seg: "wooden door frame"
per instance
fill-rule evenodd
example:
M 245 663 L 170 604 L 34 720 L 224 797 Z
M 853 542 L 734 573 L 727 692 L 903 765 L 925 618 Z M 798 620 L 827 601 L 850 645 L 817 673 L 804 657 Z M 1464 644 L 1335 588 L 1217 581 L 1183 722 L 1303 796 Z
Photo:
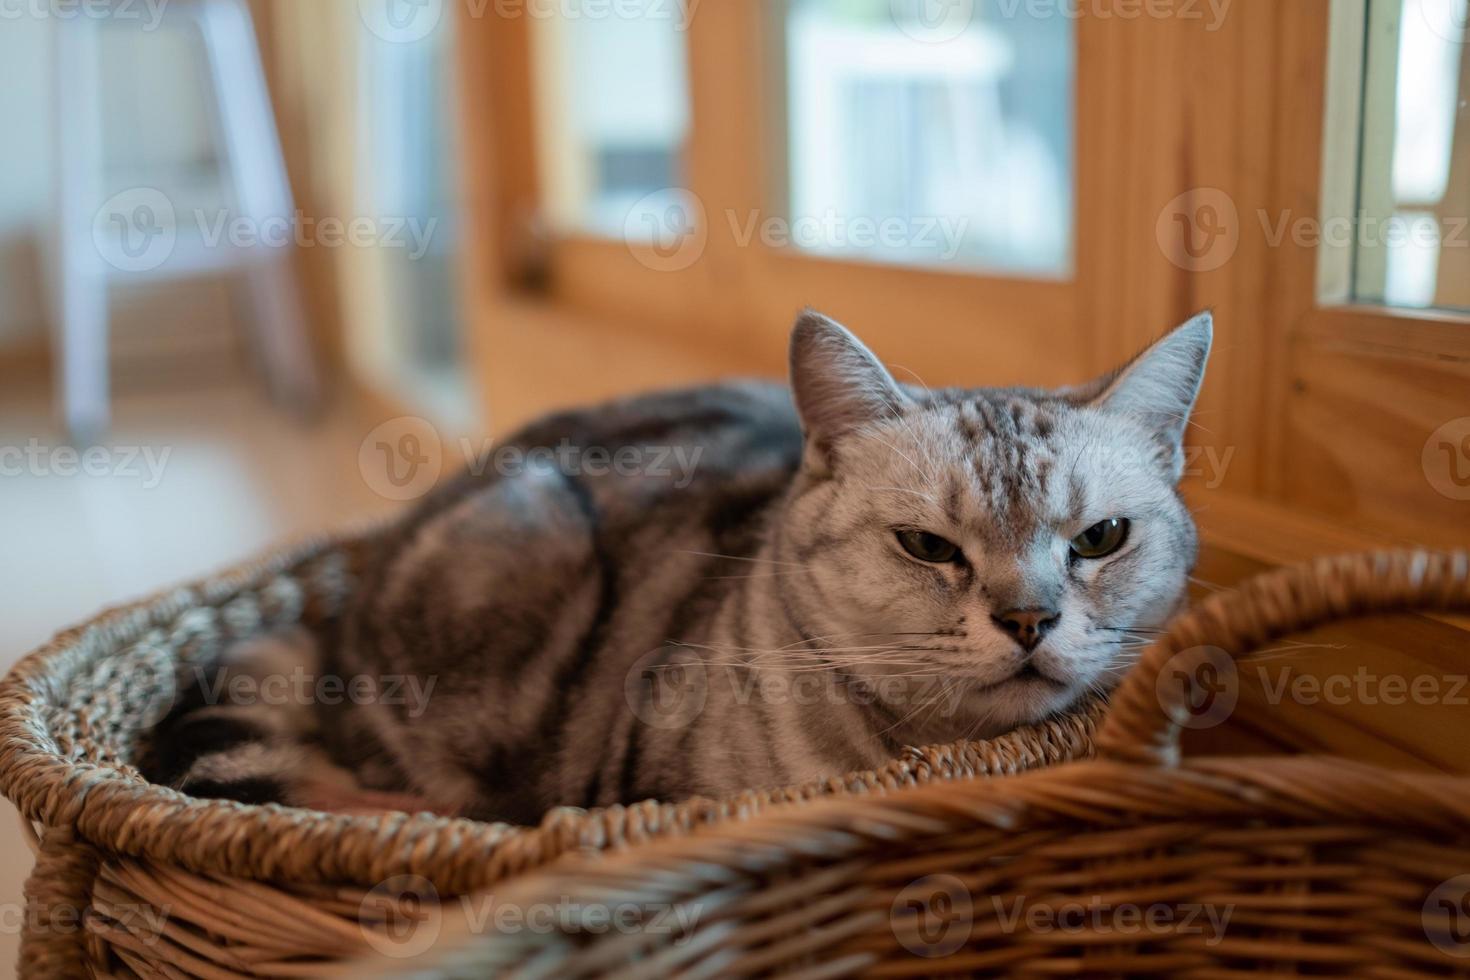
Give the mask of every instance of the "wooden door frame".
M 518 244 L 537 197 L 529 19 L 482 18 L 462 23 L 470 211 L 471 287 L 480 291 L 478 333 L 487 345 L 526 310 L 525 282 L 544 287 L 532 304 L 619 323 L 620 335 L 692 350 L 778 374 L 790 315 L 809 302 L 849 321 L 882 353 L 929 383 L 1075 382 L 1117 364 L 1173 324 L 1206 307 L 1216 312 L 1217 344 L 1193 429 L 1198 448 L 1220 464 L 1196 480 L 1194 500 L 1218 493 L 1322 514 L 1365 539 L 1470 543 L 1467 503 L 1446 498 L 1418 473 L 1418 451 L 1436 424 L 1470 412 L 1455 393 L 1470 389 L 1470 333 L 1465 316 L 1326 304 L 1319 297 L 1319 248 L 1268 233 L 1280 223 L 1321 221 L 1325 198 L 1342 192 L 1324 179 L 1322 166 L 1334 0 L 1235 0 L 1222 22 L 1179 16 L 1122 18 L 1083 3 L 1076 26 L 1075 273 L 1069 282 L 1045 282 L 831 260 L 753 244 L 741 250 L 714 226 L 700 260 L 675 272 L 651 270 L 622 244 L 574 237 L 530 251 Z M 710 206 L 760 213 L 775 198 L 770 167 L 773 71 L 766 5 L 752 2 L 702 5 L 689 34 L 690 83 L 695 95 L 688 167 L 691 188 Z M 1354 447 L 1356 412 L 1375 410 L 1371 392 L 1355 407 L 1344 395 L 1360 378 L 1391 379 L 1405 404 L 1375 418 L 1370 437 Z M 1210 206 L 1228 217 L 1221 254 L 1183 255 L 1168 232 L 1179 221 L 1191 229 Z M 1332 445 L 1330 427 L 1343 429 L 1344 445 Z

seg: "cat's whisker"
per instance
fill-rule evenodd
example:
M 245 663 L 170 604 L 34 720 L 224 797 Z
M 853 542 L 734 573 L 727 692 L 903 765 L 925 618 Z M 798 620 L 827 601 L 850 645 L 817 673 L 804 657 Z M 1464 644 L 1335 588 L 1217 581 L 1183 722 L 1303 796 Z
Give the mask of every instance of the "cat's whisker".
M 877 487 L 864 485 L 865 489 L 874 492 L 889 492 L 912 495 L 929 502 L 937 505 L 937 498 L 931 494 L 926 494 L 919 491 L 905 488 L 895 487 Z
M 932 474 L 928 473 L 922 468 L 908 455 L 889 442 L 880 438 L 875 440 L 881 445 L 890 450 L 902 458 L 910 464 L 920 476 L 924 478 L 925 482 L 931 484 L 936 482 Z
M 704 581 L 732 580 L 766 578 L 772 578 L 799 575 L 808 575 L 814 572 L 810 569 L 803 569 L 753 573 L 741 575 L 715 575 L 705 577 Z
M 780 561 L 776 560 L 751 556 L 732 555 L 685 549 L 674 549 L 673 553 L 727 560 L 757 563 L 781 565 L 805 569 L 810 567 L 806 563 Z

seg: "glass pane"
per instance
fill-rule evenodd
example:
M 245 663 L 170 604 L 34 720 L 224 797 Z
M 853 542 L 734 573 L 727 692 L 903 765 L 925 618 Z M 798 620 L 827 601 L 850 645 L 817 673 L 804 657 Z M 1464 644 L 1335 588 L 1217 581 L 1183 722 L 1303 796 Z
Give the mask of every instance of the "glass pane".
M 1470 200 L 1470 60 L 1463 57 L 1470 0 L 1371 0 L 1368 27 L 1368 59 L 1365 77 L 1363 150 L 1355 270 L 1355 297 L 1358 301 L 1409 307 L 1470 307 L 1470 238 L 1465 219 Z
M 677 5 L 663 0 L 622 0 L 614 5 L 602 0 L 565 0 L 555 6 L 556 16 L 538 17 L 534 27 L 542 93 L 541 118 L 542 163 L 548 213 L 557 228 L 619 238 L 646 238 L 685 183 L 682 155 L 689 122 L 685 24 Z
M 787 141 L 789 238 L 792 245 L 828 255 L 1049 276 L 1067 276 L 1071 263 L 1073 212 L 1073 19 L 1035 11 L 1033 4 L 958 4 L 935 0 L 776 0 L 784 5 L 788 104 Z

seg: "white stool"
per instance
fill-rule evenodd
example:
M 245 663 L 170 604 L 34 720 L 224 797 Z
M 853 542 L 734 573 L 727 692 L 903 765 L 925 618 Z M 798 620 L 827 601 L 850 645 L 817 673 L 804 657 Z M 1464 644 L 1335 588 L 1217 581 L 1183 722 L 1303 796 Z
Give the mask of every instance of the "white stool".
M 230 242 L 228 234 L 212 244 L 180 235 L 180 221 L 169 198 L 158 188 L 136 188 L 105 198 L 99 35 L 106 18 L 79 17 L 54 24 L 54 106 L 56 153 L 55 305 L 58 410 L 73 439 L 88 439 L 104 433 L 109 421 L 109 296 L 114 282 L 173 282 L 200 275 L 237 272 L 247 277 L 251 295 L 251 326 L 274 398 L 294 409 L 306 412 L 317 404 L 319 389 L 294 266 L 294 234 L 283 243 Z M 269 219 L 294 229 L 294 206 L 253 25 L 244 0 L 171 0 L 164 17 L 189 18 L 197 29 L 209 72 L 217 124 L 215 136 L 229 220 L 245 219 L 257 230 Z

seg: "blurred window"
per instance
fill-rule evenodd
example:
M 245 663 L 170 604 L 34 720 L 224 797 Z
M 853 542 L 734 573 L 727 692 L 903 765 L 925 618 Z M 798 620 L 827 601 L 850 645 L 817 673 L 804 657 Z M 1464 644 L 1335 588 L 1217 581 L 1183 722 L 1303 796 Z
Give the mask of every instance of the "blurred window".
M 534 33 L 541 95 L 541 161 L 548 213 L 556 229 L 617 238 L 652 239 L 670 204 L 684 193 L 683 151 L 689 123 L 686 30 L 680 4 L 659 0 L 564 0 L 536 18 Z
M 1354 248 L 1353 299 L 1362 302 L 1414 308 L 1441 307 L 1470 308 L 1470 106 L 1470 59 L 1464 58 L 1470 0 L 1368 0 L 1366 61 L 1364 74 L 1362 152 Z
M 943 0 L 777 0 L 785 17 L 787 213 L 791 244 L 822 254 L 901 263 L 979 268 L 1026 275 L 1066 277 L 1072 267 L 1074 22 L 1061 5 L 954 3 Z

